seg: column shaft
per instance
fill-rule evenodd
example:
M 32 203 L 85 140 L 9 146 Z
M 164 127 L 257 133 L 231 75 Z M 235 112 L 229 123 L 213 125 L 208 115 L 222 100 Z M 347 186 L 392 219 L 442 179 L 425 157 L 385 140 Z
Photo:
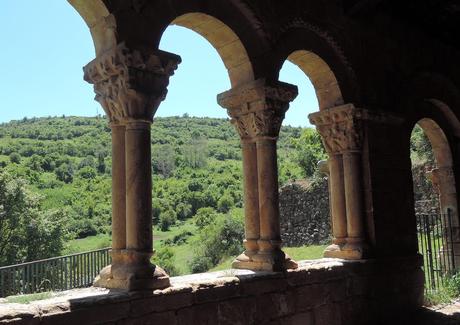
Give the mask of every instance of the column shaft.
M 137 121 L 128 123 L 126 129 L 126 208 L 127 222 L 126 226 L 127 236 L 127 249 L 145 253 L 152 253 L 152 203 L 151 192 L 152 188 L 151 175 L 151 158 L 150 135 L 150 122 Z
M 242 140 L 242 157 L 244 184 L 244 200 L 245 222 L 245 243 L 246 253 L 253 254 L 257 251 L 258 248 L 257 241 L 260 235 L 259 228 L 260 224 L 259 215 L 259 205 L 257 161 L 257 150 L 255 142 L 253 142 Z
M 125 156 L 125 126 L 118 124 L 111 124 L 112 134 L 112 250 L 121 250 L 126 248 L 126 179 Z
M 345 198 L 343 172 L 342 155 L 334 154 L 329 158 L 330 180 L 330 191 L 332 222 L 332 227 L 334 239 L 334 244 L 339 245 L 345 244 L 345 240 L 347 235 L 346 201 Z
M 260 239 L 259 244 L 261 251 L 270 250 L 274 248 L 279 248 L 280 240 L 279 202 L 278 183 L 277 156 L 276 139 L 261 138 L 257 140 L 257 159 L 259 186 L 259 202 L 260 224 Z
M 364 235 L 363 204 L 362 196 L 363 194 L 361 181 L 360 177 L 361 173 L 360 166 L 360 153 L 358 152 L 349 151 L 343 154 L 344 179 L 347 219 L 347 243 L 349 250 L 360 250 L 359 244 L 363 242 Z

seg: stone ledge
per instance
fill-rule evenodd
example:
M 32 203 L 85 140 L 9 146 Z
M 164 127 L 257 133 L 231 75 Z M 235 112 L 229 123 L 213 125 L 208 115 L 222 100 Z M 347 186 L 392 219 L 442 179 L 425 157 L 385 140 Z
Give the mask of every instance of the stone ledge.
M 138 320 L 140 325 L 149 318 L 158 319 L 177 317 L 185 321 L 190 317 L 198 317 L 199 310 L 208 310 L 210 317 L 231 319 L 231 309 L 235 308 L 237 314 L 251 313 L 254 323 L 276 319 L 296 319 L 309 318 L 312 311 L 316 317 L 318 308 L 322 312 L 316 318 L 322 318 L 328 305 L 335 310 L 349 300 L 362 299 L 380 300 L 383 295 L 389 299 L 395 295 L 400 295 L 403 289 L 414 300 L 421 289 L 418 256 L 406 258 L 357 261 L 348 261 L 336 259 L 323 259 L 311 261 L 300 261 L 298 269 L 282 273 L 257 272 L 246 270 L 231 270 L 182 276 L 171 278 L 171 287 L 163 290 L 128 293 L 97 288 L 78 289 L 65 292 L 54 298 L 33 302 L 29 305 L 11 304 L 0 304 L 0 324 L 62 324 L 78 318 L 80 324 L 94 324 L 133 320 Z

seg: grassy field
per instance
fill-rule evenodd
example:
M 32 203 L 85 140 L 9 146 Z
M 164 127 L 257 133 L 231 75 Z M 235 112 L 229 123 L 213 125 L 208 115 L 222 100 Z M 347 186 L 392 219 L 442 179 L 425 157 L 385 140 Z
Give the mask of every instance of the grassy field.
M 62 253 L 62 255 L 67 255 L 85 252 L 99 249 L 109 247 L 111 246 L 111 239 L 110 235 L 104 234 L 99 234 L 101 235 L 87 237 L 82 239 L 78 239 L 72 240 L 67 243 L 66 244 Z
M 295 260 L 305 260 L 318 259 L 323 257 L 323 252 L 326 246 L 320 245 L 311 245 L 313 246 L 291 247 L 284 247 L 282 250 Z M 232 261 L 234 260 L 236 256 L 233 256 L 228 258 L 223 261 L 218 265 L 210 270 L 208 271 L 219 271 L 223 270 L 230 269 Z
M 197 239 L 198 230 L 194 223 L 193 218 L 174 226 L 168 231 L 164 232 L 156 228 L 154 230 L 154 249 L 159 250 L 167 245 L 174 253 L 174 263 L 176 266 L 179 274 L 191 274 L 189 263 L 193 257 L 193 247 L 191 243 Z M 98 235 L 89 237 L 82 239 L 73 240 L 68 243 L 63 253 L 65 255 L 94 250 L 110 246 L 111 242 L 109 235 Z M 325 246 L 317 245 L 319 246 L 289 247 L 282 248 L 288 255 L 295 260 L 321 259 Z M 211 271 L 230 269 L 235 256 L 232 256 L 225 259 L 218 265 L 210 270 Z M 179 240 L 176 245 L 174 242 Z
M 7 297 L 5 300 L 6 303 L 28 304 L 31 302 L 41 300 L 48 299 L 54 296 L 52 292 L 43 292 L 41 293 L 30 294 L 24 295 L 20 295 Z

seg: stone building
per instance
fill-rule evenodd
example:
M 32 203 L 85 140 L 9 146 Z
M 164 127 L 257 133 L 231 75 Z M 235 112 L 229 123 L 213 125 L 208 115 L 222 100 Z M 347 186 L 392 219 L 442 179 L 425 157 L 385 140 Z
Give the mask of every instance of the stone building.
M 109 290 L 95 289 L 74 294 L 69 300 L 20 308 L 0 318 L 0 322 L 13 324 L 369 324 L 418 308 L 423 300 L 423 273 L 417 247 L 409 143 L 412 128 L 417 123 L 425 130 L 434 148 L 437 166 L 436 176 L 442 209 L 451 208 L 456 217 L 453 227 L 458 228 L 456 191 L 460 173 L 460 128 L 459 7 L 457 1 L 333 0 L 68 0 L 87 24 L 94 40 L 95 59 L 84 68 L 84 79 L 94 85 L 96 97 L 106 112 L 112 129 L 113 159 L 113 232 L 112 265 L 103 270 L 95 285 Z M 163 32 L 170 23 L 186 27 L 203 36 L 215 47 L 227 69 L 232 88 L 217 96 L 218 103 L 226 109 L 241 138 L 244 171 L 245 249 L 232 265 L 240 271 L 177 279 L 169 277 L 160 267 L 149 263 L 152 255 L 150 129 L 156 110 L 167 95 L 167 87 L 175 70 L 180 68 L 180 53 L 167 53 L 158 48 Z M 328 155 L 330 203 L 333 241 L 323 255 L 332 258 L 311 263 L 295 262 L 281 250 L 277 173 L 277 138 L 284 115 L 297 94 L 297 87 L 278 80 L 279 71 L 286 59 L 296 64 L 313 82 L 321 109 L 309 117 L 321 135 Z

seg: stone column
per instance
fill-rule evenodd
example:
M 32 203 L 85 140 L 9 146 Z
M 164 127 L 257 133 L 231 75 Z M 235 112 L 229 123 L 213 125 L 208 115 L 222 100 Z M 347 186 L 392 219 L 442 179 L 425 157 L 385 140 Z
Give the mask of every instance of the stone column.
M 111 270 L 113 277 L 120 278 L 119 273 L 122 273 L 123 263 L 121 254 L 126 248 L 126 179 L 125 156 L 125 126 L 118 122 L 111 122 L 110 124 L 112 132 L 112 248 L 111 253 L 112 261 Z
M 348 259 L 362 259 L 367 253 L 368 249 L 365 241 L 364 216 L 364 193 L 362 187 L 362 174 L 361 157 L 363 132 L 362 125 L 362 119 L 367 115 L 367 111 L 355 108 L 353 105 L 349 104 L 324 110 L 309 116 L 312 124 L 316 125 L 318 131 L 322 137 L 324 145 L 330 157 L 329 161 L 330 169 L 330 187 L 333 236 L 333 242 L 325 251 L 323 256 Z
M 328 246 L 325 251 L 324 257 L 335 257 L 335 253 L 340 251 L 346 241 L 347 233 L 346 205 L 345 200 L 344 183 L 343 172 L 342 155 L 331 153 L 329 158 L 330 174 L 330 180 L 329 184 L 330 188 L 330 200 L 332 219 L 333 241 L 332 245 Z
M 100 102 L 110 120 L 119 122 L 124 128 L 124 132 L 120 129 L 114 130 L 113 137 L 119 145 L 114 147 L 114 157 L 116 170 L 113 176 L 114 199 L 120 200 L 114 204 L 114 208 L 122 209 L 125 204 L 125 212 L 116 211 L 116 222 L 112 225 L 116 232 L 113 243 L 117 256 L 116 265 L 104 270 L 96 280 L 94 285 L 129 290 L 148 290 L 169 287 L 169 276 L 159 267 L 151 264 L 150 259 L 153 254 L 152 231 L 152 221 L 150 128 L 155 112 L 166 95 L 169 79 L 180 62 L 180 57 L 166 52 L 129 49 L 122 43 L 98 57 L 84 68 L 85 80 L 93 84 L 96 94 L 96 100 Z M 125 222 L 120 220 L 125 213 Z M 121 238 L 124 228 L 125 238 Z M 122 166 L 126 167 L 124 172 Z
M 347 234 L 346 243 L 343 247 L 343 250 L 347 252 L 349 258 L 354 259 L 360 259 L 365 255 L 364 239 L 365 235 L 364 228 L 363 193 L 362 186 L 361 157 L 361 153 L 357 151 L 345 151 L 343 155 L 344 181 L 347 222 Z
M 129 286 L 136 288 L 161 288 L 169 286 L 169 280 L 164 272 L 150 263 L 150 259 L 153 255 L 152 210 L 152 192 L 150 124 L 149 120 L 136 120 L 127 120 L 125 137 L 126 147 L 126 236 L 126 248 L 125 255 L 128 262 L 129 270 L 129 274 L 134 276 Z
M 242 150 L 242 154 L 244 185 L 244 200 L 245 222 L 245 237 L 244 242 L 245 252 L 239 256 L 237 258 L 233 264 L 233 267 L 241 266 L 241 268 L 244 268 L 245 264 L 251 261 L 253 256 L 257 253 L 258 249 L 257 241 L 260 235 L 259 208 L 258 185 L 257 158 L 257 152 L 256 145 L 253 141 L 246 139 L 241 139 Z
M 284 115 L 291 101 L 297 96 L 297 87 L 283 83 L 269 84 L 263 78 L 219 95 L 217 100 L 221 106 L 227 109 L 228 113 L 237 129 L 242 140 L 245 195 L 245 231 L 246 235 L 245 244 L 246 251 L 234 261 L 233 267 L 256 270 L 279 271 L 289 268 L 296 268 L 297 264 L 284 254 L 281 250 L 279 215 L 278 182 L 276 142 Z
M 287 268 L 294 268 L 293 266 L 285 267 L 286 258 L 285 254 L 281 249 L 280 219 L 279 204 L 279 195 L 278 176 L 277 161 L 276 138 L 269 138 L 259 137 L 256 142 L 257 146 L 258 169 L 259 187 L 259 202 L 260 224 L 260 239 L 258 240 L 259 252 L 255 260 L 261 263 L 264 270 L 277 271 L 281 271 Z

